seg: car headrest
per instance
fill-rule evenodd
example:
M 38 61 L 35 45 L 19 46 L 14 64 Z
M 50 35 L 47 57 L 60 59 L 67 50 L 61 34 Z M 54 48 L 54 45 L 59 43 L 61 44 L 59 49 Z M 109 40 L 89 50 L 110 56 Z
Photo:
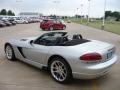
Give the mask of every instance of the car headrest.
M 80 34 L 76 34 L 72 36 L 74 37 L 71 39 L 83 39 L 82 35 Z
M 58 37 L 57 40 L 57 44 L 60 45 L 61 45 L 69 40 L 68 39 L 65 35 L 64 37 Z

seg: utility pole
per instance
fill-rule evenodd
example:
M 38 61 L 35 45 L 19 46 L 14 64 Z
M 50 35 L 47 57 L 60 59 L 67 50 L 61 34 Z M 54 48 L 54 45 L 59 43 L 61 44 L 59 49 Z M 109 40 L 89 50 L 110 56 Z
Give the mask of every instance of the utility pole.
M 88 9 L 88 14 L 87 21 L 87 25 L 89 25 L 90 13 L 90 0 L 88 0 L 89 4 Z
M 21 7 L 23 0 L 17 0 L 15 1 L 16 3 L 18 11 L 19 9 L 19 15 L 21 11 L 22 13 L 23 8 Z
M 78 21 L 78 12 L 79 8 L 77 8 L 77 10 L 76 17 Z
M 81 4 L 81 24 L 82 22 L 82 14 L 83 4 Z
M 55 6 L 54 10 L 55 10 L 54 12 L 57 16 L 56 7 L 57 7 L 56 4 L 57 5 L 61 2 L 57 0 L 52 2 L 55 4 Z
M 106 29 L 105 28 L 105 17 L 106 5 L 106 0 L 105 0 L 104 5 L 104 12 L 102 24 L 102 30 Z

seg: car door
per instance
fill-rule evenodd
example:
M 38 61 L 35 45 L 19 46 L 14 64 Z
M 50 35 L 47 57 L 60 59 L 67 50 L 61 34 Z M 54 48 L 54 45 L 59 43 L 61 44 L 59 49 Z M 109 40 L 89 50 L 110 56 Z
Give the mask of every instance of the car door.
M 60 22 L 58 21 L 54 21 L 54 29 L 59 29 L 60 27 Z
M 37 62 L 43 64 L 45 63 L 47 56 L 50 50 L 50 48 L 46 46 L 42 45 L 35 44 L 33 43 L 30 47 L 24 48 L 23 49 L 23 53 L 26 59 L 27 58 L 29 60 L 31 60 L 35 62 Z
M 58 29 L 62 29 L 63 26 L 61 21 L 58 21 Z

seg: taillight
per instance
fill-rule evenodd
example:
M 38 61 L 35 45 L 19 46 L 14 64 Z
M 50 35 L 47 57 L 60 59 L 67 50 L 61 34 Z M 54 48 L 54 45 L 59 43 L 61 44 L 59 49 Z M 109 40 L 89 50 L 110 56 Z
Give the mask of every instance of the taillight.
M 89 53 L 82 55 L 80 58 L 80 60 L 85 61 L 95 61 L 103 59 L 102 58 L 102 56 L 98 53 Z

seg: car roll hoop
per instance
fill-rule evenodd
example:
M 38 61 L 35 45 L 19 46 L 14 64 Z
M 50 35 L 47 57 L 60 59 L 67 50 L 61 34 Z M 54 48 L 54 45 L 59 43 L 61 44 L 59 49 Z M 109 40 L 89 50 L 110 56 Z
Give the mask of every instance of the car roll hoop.
M 74 34 L 72 39 L 83 39 L 82 35 L 80 34 Z

